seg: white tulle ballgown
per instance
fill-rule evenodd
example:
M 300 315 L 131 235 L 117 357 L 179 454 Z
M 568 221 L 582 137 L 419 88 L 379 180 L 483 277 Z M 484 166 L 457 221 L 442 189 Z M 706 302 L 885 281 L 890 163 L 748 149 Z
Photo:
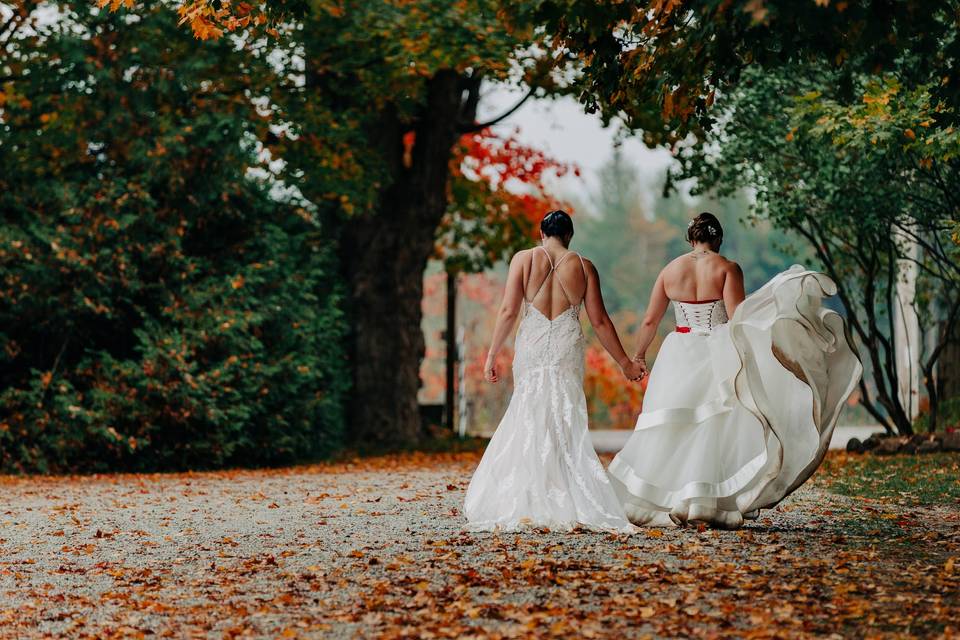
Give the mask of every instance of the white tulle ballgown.
M 745 299 L 728 323 L 722 301 L 673 302 L 678 328 L 663 341 L 652 370 L 635 430 L 608 470 L 629 519 L 634 523 L 665 527 L 700 520 L 716 526 L 735 528 L 764 508 L 771 508 L 810 477 L 824 457 L 841 408 L 858 382 L 863 368 L 846 337 L 842 317 L 821 305 L 823 297 L 835 294 L 835 284 L 825 275 L 794 266 Z
M 634 531 L 594 450 L 588 430 L 587 408 L 583 388 L 584 364 L 584 339 L 579 318 L 581 300 L 551 320 L 525 298 L 516 340 L 513 367 L 514 391 L 504 416 L 489 444 L 468 488 L 464 509 L 468 529 L 476 531 L 511 530 L 542 527 L 554 530 L 570 530 L 578 528 L 627 533 Z M 554 276 L 556 265 L 551 264 L 549 278 Z

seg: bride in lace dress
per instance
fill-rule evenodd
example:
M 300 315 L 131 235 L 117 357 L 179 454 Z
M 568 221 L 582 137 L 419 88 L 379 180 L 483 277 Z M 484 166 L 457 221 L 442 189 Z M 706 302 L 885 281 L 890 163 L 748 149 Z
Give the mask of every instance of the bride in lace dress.
M 564 211 L 549 212 L 541 224 L 542 246 L 518 252 L 511 262 L 505 290 L 485 368 L 485 378 L 494 384 L 500 378 L 495 359 L 520 314 L 521 318 L 516 338 L 513 367 L 514 393 L 504 416 L 488 446 L 467 490 L 464 510 L 470 531 L 513 530 L 529 527 L 568 530 L 578 528 L 627 533 L 634 531 L 594 450 L 587 427 L 587 408 L 583 390 L 584 342 L 579 313 L 582 305 L 606 351 L 619 363 L 627 378 L 638 378 L 641 366 L 630 361 L 604 308 L 597 271 L 591 263 L 567 248 L 573 235 L 572 220 Z
M 693 250 L 670 263 L 658 276 L 640 331 L 637 361 L 645 366 L 644 355 L 670 302 L 674 308 L 677 326 L 660 347 L 643 400 L 643 408 L 631 438 L 610 465 L 609 474 L 632 523 L 669 526 L 696 520 L 724 528 L 737 528 L 761 509 L 772 507 L 798 487 L 817 469 L 825 454 L 841 408 L 858 382 L 863 368 L 846 337 L 842 317 L 821 305 L 823 298 L 835 294 L 835 285 L 828 277 L 797 265 L 779 275 L 745 299 L 740 267 L 717 253 L 724 233 L 717 218 L 705 212 L 693 220 L 687 234 Z

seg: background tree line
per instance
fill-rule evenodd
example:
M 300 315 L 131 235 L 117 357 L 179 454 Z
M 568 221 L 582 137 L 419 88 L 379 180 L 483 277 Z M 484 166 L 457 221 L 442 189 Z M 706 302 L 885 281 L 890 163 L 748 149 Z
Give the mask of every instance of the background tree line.
M 360 3 L 350 11 L 321 3 L 269 35 L 261 31 L 197 43 L 160 2 L 142 2 L 115 13 L 86 2 L 42 4 L 25 0 L 2 14 L 2 195 L 0 316 L 3 465 L 22 470 L 134 467 L 187 467 L 279 462 L 328 454 L 346 443 L 408 443 L 422 436 L 416 397 L 423 340 L 420 328 L 423 267 L 444 244 L 454 267 L 474 269 L 529 243 L 538 196 L 512 196 L 481 173 L 507 161 L 510 175 L 534 185 L 544 169 L 542 157 L 507 144 L 505 153 L 474 119 L 482 80 L 528 76 L 538 71 L 515 64 L 530 32 L 506 27 L 492 2 L 461 6 Z M 467 232 L 482 242 L 481 256 L 457 256 Z M 460 165 L 477 173 L 465 179 Z
M 955 228 L 956 106 L 957 13 L 950 2 L 720 2 L 431 1 L 213 3 L 197 0 L 179 5 L 182 27 L 164 2 L 142 2 L 100 10 L 85 2 L 15 1 L 0 16 L 1 145 L 0 318 L 3 459 L 5 467 L 29 469 L 105 466 L 179 466 L 271 462 L 328 452 L 342 441 L 399 445 L 421 438 L 416 396 L 423 337 L 420 330 L 423 269 L 446 225 L 461 139 L 491 124 L 475 121 L 484 81 L 520 82 L 532 96 L 574 95 L 609 121 L 617 117 L 651 143 L 685 144 L 680 177 L 696 177 L 702 190 L 748 185 L 758 191 L 756 214 L 800 234 L 842 284 L 862 351 L 874 359 L 866 394 L 881 417 L 903 432 L 911 427 L 897 403 L 888 326 L 891 264 L 913 259 L 923 273 L 918 289 L 940 332 L 925 361 L 931 373 L 956 320 Z M 937 388 L 929 375 L 932 420 L 936 426 Z M 496 223 L 517 212 L 508 205 Z

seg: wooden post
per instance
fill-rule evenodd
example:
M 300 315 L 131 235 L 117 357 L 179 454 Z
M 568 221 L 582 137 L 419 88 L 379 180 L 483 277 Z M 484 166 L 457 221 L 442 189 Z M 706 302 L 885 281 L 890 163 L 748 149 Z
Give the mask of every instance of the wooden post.
M 919 271 L 916 261 L 920 259 L 920 248 L 918 243 L 901 232 L 893 231 L 913 259 L 898 259 L 897 264 L 897 279 L 895 288 L 892 292 L 894 311 L 894 328 L 892 337 L 894 344 L 899 398 L 907 417 L 912 421 L 916 419 L 920 412 L 921 368 L 920 364 L 922 344 L 921 331 L 917 305 L 916 283 Z
M 445 377 L 446 381 L 445 398 L 445 426 L 453 431 L 455 424 L 455 416 L 457 412 L 456 401 L 456 373 L 458 357 L 456 335 L 457 272 L 447 270 L 447 297 L 446 302 L 447 306 L 445 338 L 446 348 L 446 366 Z
M 466 384 L 465 380 L 466 368 L 466 364 L 463 355 L 466 351 L 465 346 L 465 330 L 462 324 L 458 329 L 456 338 L 457 352 L 459 358 L 457 379 L 458 415 L 456 428 L 459 436 L 465 438 L 468 424 L 468 404 L 466 396 Z

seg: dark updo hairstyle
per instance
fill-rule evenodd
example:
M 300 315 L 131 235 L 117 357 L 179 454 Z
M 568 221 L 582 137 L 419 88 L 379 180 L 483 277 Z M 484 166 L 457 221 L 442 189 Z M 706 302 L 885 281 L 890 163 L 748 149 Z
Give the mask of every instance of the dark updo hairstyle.
M 723 229 L 718 219 L 712 214 L 708 212 L 703 212 L 698 215 L 689 223 L 687 233 L 687 240 L 692 243 L 695 242 L 701 242 L 709 244 L 712 250 L 716 251 L 720 248 L 723 238 Z
M 557 237 L 567 246 L 574 234 L 573 224 L 570 215 L 562 210 L 555 210 L 547 213 L 541 222 L 540 227 L 541 231 L 545 237 Z

